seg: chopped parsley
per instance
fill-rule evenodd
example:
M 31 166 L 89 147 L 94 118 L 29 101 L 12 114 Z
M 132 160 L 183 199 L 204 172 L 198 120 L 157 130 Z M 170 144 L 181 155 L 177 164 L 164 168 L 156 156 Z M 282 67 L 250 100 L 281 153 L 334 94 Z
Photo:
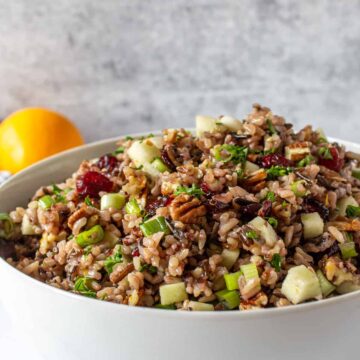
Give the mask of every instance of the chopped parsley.
M 156 269 L 158 268 L 149 264 L 142 264 L 140 268 L 140 272 L 148 271 L 151 275 L 153 275 L 157 274 L 158 269 Z
M 358 206 L 348 205 L 346 209 L 346 215 L 349 217 L 360 217 L 360 206 Z
M 277 179 L 277 178 L 282 176 L 287 175 L 293 171 L 294 170 L 290 167 L 285 167 L 277 165 L 273 166 L 272 166 L 268 169 L 266 169 L 268 179 L 272 180 Z
M 66 202 L 66 199 L 64 195 L 63 194 L 63 190 L 59 188 L 56 184 L 53 184 L 52 187 L 53 192 L 55 195 L 55 202 L 57 203 L 62 202 Z
M 322 158 L 328 160 L 332 160 L 333 158 L 333 157 L 331 153 L 330 148 L 326 146 L 321 146 L 318 151 L 318 155 Z
M 226 163 L 231 161 L 235 164 L 240 164 L 238 163 L 244 164 L 247 158 L 248 152 L 248 148 L 244 146 L 239 146 L 227 144 L 226 144 L 219 146 L 214 149 L 214 156 L 217 161 L 220 161 Z
M 94 206 L 89 196 L 86 196 L 85 200 L 84 201 L 87 206 L 89 206 L 94 207 Z
M 113 153 L 115 155 L 124 153 L 125 149 L 123 146 L 121 146 L 117 148 Z
M 245 236 L 250 239 L 258 239 L 258 235 L 256 231 L 254 230 L 248 230 L 247 232 L 246 230 Z
M 96 296 L 96 292 L 94 291 L 92 287 L 92 283 L 93 279 L 86 277 L 79 277 L 75 282 L 74 286 L 74 290 L 80 293 L 81 294 L 86 296 L 95 298 Z
M 135 139 L 131 136 L 127 136 L 126 135 L 125 140 L 133 140 Z
M 310 155 L 308 155 L 305 157 L 297 163 L 297 167 L 304 167 L 310 164 L 311 164 L 311 162 L 315 159 Z
M 275 200 L 275 193 L 273 191 L 269 191 L 266 195 L 266 200 L 268 200 L 272 202 L 276 201 Z
M 272 258 L 271 262 L 270 262 L 272 266 L 277 271 L 275 272 L 279 272 L 281 269 L 281 259 L 282 261 L 280 254 L 277 253 L 273 255 Z
M 193 184 L 192 185 L 191 187 L 181 186 L 177 187 L 177 188 L 174 193 L 176 195 L 180 195 L 181 193 L 185 193 L 193 196 L 199 198 L 203 195 L 205 195 L 204 194 L 203 190 L 197 185 Z
M 115 265 L 122 262 L 123 261 L 122 256 L 121 249 L 119 246 L 118 248 L 113 255 L 105 259 L 104 263 L 104 267 L 108 274 L 111 274 Z
M 87 256 L 88 255 L 91 253 L 92 249 L 92 245 L 89 245 L 85 247 L 83 251 L 83 255 Z
M 273 217 L 269 217 L 267 220 L 270 225 L 274 228 L 277 228 L 278 224 L 278 220 L 277 219 Z
M 267 119 L 266 122 L 271 135 L 277 134 L 277 132 L 271 120 L 269 119 Z

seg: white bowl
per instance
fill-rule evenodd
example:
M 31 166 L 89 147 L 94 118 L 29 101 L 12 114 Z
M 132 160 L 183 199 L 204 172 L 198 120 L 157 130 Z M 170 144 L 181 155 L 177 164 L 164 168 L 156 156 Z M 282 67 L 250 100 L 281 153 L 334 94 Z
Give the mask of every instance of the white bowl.
M 69 360 L 110 359 L 182 360 L 187 359 L 225 360 L 236 359 L 338 359 L 344 356 L 358 356 L 357 342 L 360 331 L 360 291 L 326 300 L 278 309 L 257 310 L 245 312 L 185 312 L 131 307 L 87 298 L 54 288 L 25 275 L 0 259 L 0 297 L 19 334 L 19 345 L 24 340 L 31 343 L 45 359 L 65 359 Z M 95 157 L 114 149 L 116 139 L 110 139 L 77 148 L 52 157 L 34 165 L 14 176 L 0 188 L 0 211 L 9 211 L 19 205 L 24 205 L 38 187 L 63 180 L 76 170 L 81 160 Z M 360 151 L 360 145 L 339 141 L 354 151 Z

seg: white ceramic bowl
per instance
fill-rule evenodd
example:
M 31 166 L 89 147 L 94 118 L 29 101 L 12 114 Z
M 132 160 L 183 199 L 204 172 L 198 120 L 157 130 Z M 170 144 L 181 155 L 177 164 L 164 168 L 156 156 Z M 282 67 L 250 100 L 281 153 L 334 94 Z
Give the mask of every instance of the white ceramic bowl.
M 209 360 L 256 359 L 337 359 L 347 356 L 358 357 L 357 343 L 360 332 L 360 291 L 326 300 L 278 309 L 257 310 L 246 312 L 184 312 L 130 307 L 87 298 L 54 288 L 21 273 L 0 259 L 0 297 L 19 335 L 19 347 L 22 341 L 28 341 L 48 360 L 64 359 L 68 360 L 77 359 L 167 360 L 202 359 Z M 24 205 L 38 187 L 64 179 L 76 170 L 81 160 L 95 157 L 114 149 L 116 139 L 109 139 L 74 149 L 47 159 L 27 169 L 13 177 L 0 188 L 0 211 L 9 211 L 19 205 Z M 360 152 L 360 146 L 340 141 L 350 149 Z

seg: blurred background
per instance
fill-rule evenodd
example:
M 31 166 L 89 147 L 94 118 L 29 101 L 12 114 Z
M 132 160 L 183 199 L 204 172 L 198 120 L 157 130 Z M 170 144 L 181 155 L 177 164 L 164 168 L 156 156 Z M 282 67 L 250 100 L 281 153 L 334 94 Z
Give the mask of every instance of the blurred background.
M 270 107 L 277 113 L 283 115 L 299 127 L 310 122 L 325 129 L 327 134 L 358 142 L 360 123 L 360 0 L 324 1 L 249 0 L 229 1 L 207 0 L 192 1 L 182 0 L 125 0 L 121 1 L 107 0 L 61 0 L 53 1 L 29 0 L 1 1 L 0 18 L 0 117 L 4 118 L 13 111 L 26 106 L 41 106 L 51 108 L 68 116 L 79 128 L 87 141 L 144 130 L 150 130 L 168 126 L 192 126 L 194 117 L 198 113 L 215 115 L 230 114 L 241 117 L 251 110 L 252 103 L 259 102 Z

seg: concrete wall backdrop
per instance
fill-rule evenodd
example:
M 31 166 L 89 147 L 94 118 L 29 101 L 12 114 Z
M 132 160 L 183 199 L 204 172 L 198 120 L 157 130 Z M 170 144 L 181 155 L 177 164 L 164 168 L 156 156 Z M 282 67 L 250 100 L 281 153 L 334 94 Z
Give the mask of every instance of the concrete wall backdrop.
M 53 108 L 66 114 L 78 124 L 88 141 L 119 134 L 168 126 L 192 126 L 195 113 L 232 114 L 241 117 L 249 111 L 252 103 L 256 101 L 267 105 L 299 126 L 311 122 L 326 129 L 328 134 L 359 142 L 360 117 L 360 0 L 308 0 L 296 1 L 274 0 L 242 0 L 234 1 L 201 0 L 197 1 L 183 0 L 59 0 L 55 1 L 27 0 L 0 0 L 0 117 L 22 107 L 39 105 Z

